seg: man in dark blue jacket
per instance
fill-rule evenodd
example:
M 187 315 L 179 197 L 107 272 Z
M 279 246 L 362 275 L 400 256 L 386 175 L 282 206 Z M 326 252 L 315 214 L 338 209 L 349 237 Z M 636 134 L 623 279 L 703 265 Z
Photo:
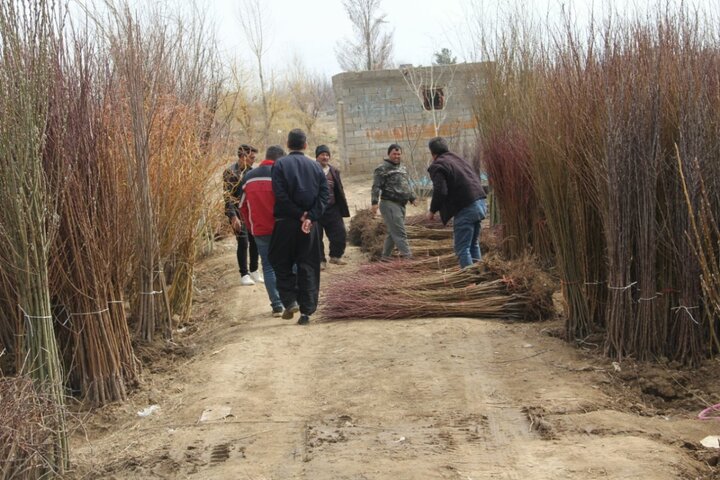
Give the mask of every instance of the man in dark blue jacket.
M 329 192 L 326 177 L 318 163 L 304 155 L 303 151 L 307 148 L 307 137 L 301 129 L 294 129 L 289 132 L 287 144 L 290 153 L 276 161 L 272 169 L 272 186 L 275 197 L 274 215 L 275 223 L 270 244 L 269 258 L 276 275 L 277 286 L 285 311 L 282 318 L 290 320 L 298 309 L 301 314 L 298 324 L 305 325 L 309 323 L 309 317 L 316 311 L 319 293 L 321 252 L 319 233 L 317 223 L 324 211 L 328 202 Z

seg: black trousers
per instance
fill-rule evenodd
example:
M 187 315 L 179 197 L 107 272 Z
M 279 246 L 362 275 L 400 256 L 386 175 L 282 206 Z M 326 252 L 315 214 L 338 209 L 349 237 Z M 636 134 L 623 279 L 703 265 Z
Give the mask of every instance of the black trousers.
M 338 258 L 342 257 L 345 251 L 346 245 L 347 234 L 342 215 L 335 204 L 326 210 L 318 222 L 320 226 L 320 237 L 321 259 L 325 261 L 325 250 L 323 236 L 323 231 L 327 236 L 330 245 L 329 252 L 329 256 L 333 258 Z
M 236 254 L 240 273 L 241 276 L 243 276 L 258 270 L 259 256 L 256 244 L 253 236 L 249 233 L 244 225 L 243 226 L 241 233 L 236 235 L 238 245 Z M 248 267 L 248 249 L 249 251 L 249 270 Z
M 276 219 L 269 250 L 269 259 L 276 276 L 276 285 L 284 307 L 288 308 L 297 302 L 302 314 L 311 315 L 316 311 L 318 302 L 320 279 L 320 257 L 319 225 L 314 224 L 309 234 L 303 233 L 301 229 L 301 221 L 293 219 Z M 296 272 L 292 269 L 296 265 Z

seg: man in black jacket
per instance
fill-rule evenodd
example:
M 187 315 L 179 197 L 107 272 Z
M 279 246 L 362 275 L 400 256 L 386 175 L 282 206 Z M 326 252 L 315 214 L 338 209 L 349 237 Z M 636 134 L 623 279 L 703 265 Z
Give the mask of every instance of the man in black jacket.
M 282 319 L 291 319 L 298 310 L 301 314 L 298 324 L 306 325 L 317 307 L 319 293 L 321 252 L 317 222 L 321 217 L 326 207 L 329 195 L 327 181 L 322 169 L 318 163 L 304 155 L 303 151 L 307 148 L 307 137 L 301 129 L 292 129 L 288 135 L 287 145 L 290 153 L 276 161 L 272 169 L 272 186 L 275 197 L 274 215 L 275 221 L 270 244 L 269 258 L 276 275 L 276 285 L 285 309 Z
M 481 255 L 479 244 L 480 224 L 486 215 L 485 192 L 482 186 L 478 175 L 464 159 L 449 151 L 446 140 L 441 137 L 435 137 L 429 141 L 429 148 L 433 161 L 428 168 L 428 172 L 433 183 L 433 194 L 427 219 L 432 220 L 436 212 L 440 212 L 441 219 L 444 225 L 453 217 L 453 224 L 454 250 L 462 269 L 480 261 Z
M 330 244 L 329 251 L 330 263 L 340 265 L 347 264 L 342 258 L 345 251 L 347 234 L 343 218 L 349 217 L 350 213 L 339 170 L 330 164 L 331 153 L 329 147 L 325 145 L 318 145 L 315 151 L 316 160 L 322 168 L 328 182 L 329 196 L 327 207 L 319 221 L 319 226 L 322 256 L 321 265 L 324 269 L 326 263 L 323 239 L 323 231 L 327 236 Z
M 250 171 L 255 160 L 255 156 L 258 150 L 251 145 L 243 144 L 237 149 L 238 160 L 228 167 L 223 174 L 223 180 L 225 203 L 225 212 L 235 233 L 237 241 L 237 259 L 241 278 L 240 283 L 244 286 L 249 286 L 264 281 L 262 274 L 258 270 L 258 261 L 259 255 L 254 238 L 242 221 L 239 210 L 239 204 L 242 193 L 241 184 L 245 174 Z

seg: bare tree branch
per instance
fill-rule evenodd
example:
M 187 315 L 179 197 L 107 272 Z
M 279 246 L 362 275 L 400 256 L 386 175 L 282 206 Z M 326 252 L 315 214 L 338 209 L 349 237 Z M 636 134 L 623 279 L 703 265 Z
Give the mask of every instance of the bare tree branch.
M 264 31 L 268 27 L 266 19 L 267 15 L 265 8 L 266 4 L 261 4 L 259 0 L 242 0 L 241 9 L 239 13 L 239 20 L 250 49 L 257 63 L 259 83 L 262 103 L 263 121 L 263 129 L 262 136 L 263 143 L 267 143 L 273 120 L 278 110 L 274 103 L 274 83 L 271 79 L 269 87 L 265 77 L 263 61 L 269 45 L 265 42 Z
M 329 107 L 333 104 L 333 95 L 332 86 L 328 79 L 316 73 L 312 73 L 308 71 L 300 60 L 296 58 L 288 77 L 288 90 L 291 98 L 291 102 L 298 110 L 300 115 L 300 119 L 307 132 L 311 133 L 321 111 Z
M 380 0 L 343 0 L 343 6 L 352 24 L 354 38 L 339 42 L 336 48 L 336 56 L 341 68 L 347 71 L 378 70 L 392 67 L 393 32 L 384 32 L 383 28 L 386 23 L 386 14 L 379 14 Z

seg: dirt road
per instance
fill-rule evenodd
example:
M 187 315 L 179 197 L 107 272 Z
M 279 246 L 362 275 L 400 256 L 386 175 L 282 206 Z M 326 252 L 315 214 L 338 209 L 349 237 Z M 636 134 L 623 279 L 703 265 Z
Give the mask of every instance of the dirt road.
M 289 479 L 653 479 L 710 478 L 712 469 L 698 460 L 693 449 L 704 436 L 718 434 L 719 424 L 696 421 L 693 414 L 648 414 L 642 404 L 634 412 L 613 380 L 616 370 L 611 361 L 574 348 L 547 334 L 560 323 L 525 324 L 457 318 L 427 320 L 316 322 L 306 327 L 272 317 L 263 287 L 239 287 L 234 262 L 234 239 L 227 239 L 203 265 L 197 281 L 198 291 L 194 322 L 169 345 L 158 372 L 145 371 L 143 386 L 126 405 L 106 407 L 83 421 L 86 428 L 73 435 L 73 453 L 78 477 L 96 478 Z M 351 248 L 349 266 L 334 266 L 322 274 L 322 289 L 331 289 L 334 279 L 363 260 L 359 252 Z M 156 403 L 160 409 L 144 418 L 136 412 Z

